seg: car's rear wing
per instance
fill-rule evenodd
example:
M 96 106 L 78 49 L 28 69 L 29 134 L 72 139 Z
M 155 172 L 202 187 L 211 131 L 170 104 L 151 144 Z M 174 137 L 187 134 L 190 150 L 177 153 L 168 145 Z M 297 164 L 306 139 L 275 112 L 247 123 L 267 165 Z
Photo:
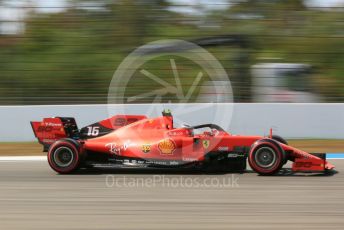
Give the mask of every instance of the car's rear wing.
M 39 142 L 44 146 L 43 151 L 48 151 L 51 144 L 60 139 L 65 138 L 82 139 L 86 139 L 95 138 L 100 136 L 105 135 L 117 129 L 143 119 L 146 119 L 147 117 L 143 115 L 116 115 L 101 121 L 94 123 L 82 128 L 79 130 L 76 123 L 75 119 L 71 117 L 60 117 L 44 118 L 43 121 L 32 121 L 31 124 L 34 133 Z
M 68 137 L 71 138 L 78 138 L 79 132 L 77 125 L 74 118 L 68 117 L 53 117 L 51 118 L 44 118 L 43 121 L 34 121 L 30 122 L 35 136 L 38 140 L 43 146 L 43 151 L 48 151 L 51 144 L 60 139 Z

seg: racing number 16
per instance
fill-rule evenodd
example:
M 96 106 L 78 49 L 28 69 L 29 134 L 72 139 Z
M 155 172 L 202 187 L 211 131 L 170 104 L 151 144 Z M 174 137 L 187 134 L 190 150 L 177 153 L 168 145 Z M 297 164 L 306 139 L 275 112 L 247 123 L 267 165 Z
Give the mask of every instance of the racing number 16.
M 99 127 L 94 127 L 90 126 L 86 128 L 88 129 L 88 131 L 87 135 L 90 136 L 98 136 L 99 134 Z

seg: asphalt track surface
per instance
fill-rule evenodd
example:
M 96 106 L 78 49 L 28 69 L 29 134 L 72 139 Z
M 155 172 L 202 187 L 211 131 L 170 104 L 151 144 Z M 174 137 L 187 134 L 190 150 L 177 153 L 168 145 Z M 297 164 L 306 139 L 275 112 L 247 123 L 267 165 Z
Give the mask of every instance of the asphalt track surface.
M 344 229 L 344 173 L 344 160 L 331 160 L 337 167 L 338 173 L 330 176 L 314 175 L 310 176 L 285 174 L 284 176 L 263 177 L 251 172 L 243 174 L 218 174 L 208 175 L 196 173 L 162 171 L 132 170 L 103 170 L 86 173 L 81 172 L 73 175 L 58 175 L 51 170 L 46 161 L 9 162 L 0 162 L 0 229 L 155 229 L 294 229 Z

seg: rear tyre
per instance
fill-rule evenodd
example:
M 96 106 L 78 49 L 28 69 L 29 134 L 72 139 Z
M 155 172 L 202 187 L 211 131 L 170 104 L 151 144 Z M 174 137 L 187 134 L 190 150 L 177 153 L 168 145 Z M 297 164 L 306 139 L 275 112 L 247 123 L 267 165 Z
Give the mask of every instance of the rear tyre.
M 257 143 L 256 143 L 251 150 L 249 154 L 249 158 L 248 159 L 250 167 L 256 172 L 261 175 L 272 175 L 277 173 L 282 167 L 285 161 L 285 154 L 283 150 L 277 143 L 266 141 L 262 141 Z
M 80 153 L 79 146 L 73 141 L 69 141 L 68 139 L 64 139 L 62 140 L 56 141 L 50 148 L 48 152 L 48 162 L 51 168 L 55 171 L 61 174 L 65 174 L 70 173 L 76 170 L 80 164 Z

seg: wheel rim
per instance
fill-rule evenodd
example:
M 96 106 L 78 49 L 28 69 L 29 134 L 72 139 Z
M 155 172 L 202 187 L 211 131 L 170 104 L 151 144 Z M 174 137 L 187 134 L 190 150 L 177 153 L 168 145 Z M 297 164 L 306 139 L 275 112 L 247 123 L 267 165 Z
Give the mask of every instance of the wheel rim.
M 54 152 L 53 159 L 57 166 L 62 167 L 67 167 L 71 165 L 74 159 L 74 155 L 72 150 L 70 148 L 66 147 L 58 147 Z
M 264 168 L 269 168 L 273 166 L 277 160 L 276 155 L 276 153 L 272 148 L 268 147 L 263 147 L 258 149 L 255 155 L 255 161 L 258 166 Z

